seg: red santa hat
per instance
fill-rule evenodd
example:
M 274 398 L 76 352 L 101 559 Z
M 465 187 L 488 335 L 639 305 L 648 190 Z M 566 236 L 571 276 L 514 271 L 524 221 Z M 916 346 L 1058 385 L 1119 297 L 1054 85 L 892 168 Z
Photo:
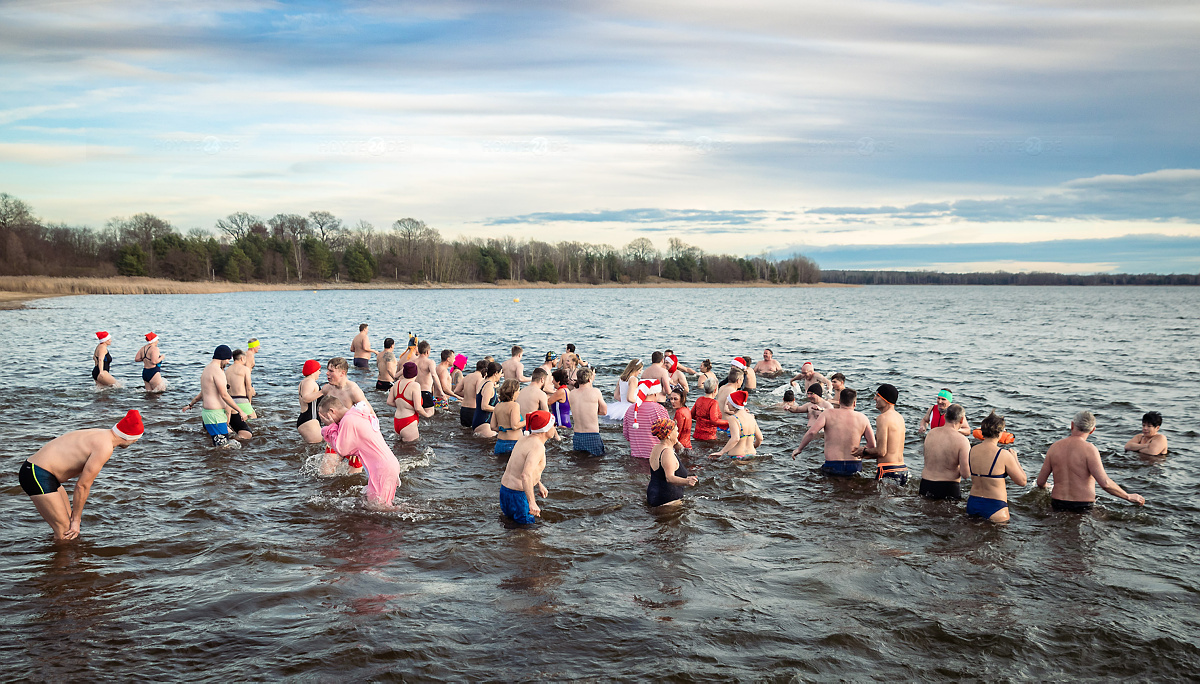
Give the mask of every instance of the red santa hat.
M 747 366 L 745 361 L 740 357 L 736 357 L 732 360 L 731 365 L 732 367 L 741 370 L 746 370 Z
M 147 342 L 153 341 L 154 340 L 158 337 L 156 333 L 152 332 L 145 334 L 145 338 Z
M 811 361 L 807 361 L 802 364 L 802 367 L 809 367 L 809 368 L 813 367 L 813 365 Z
M 542 433 L 546 433 L 554 427 L 554 417 L 549 412 L 545 411 L 537 410 L 526 415 L 526 425 L 525 434 L 529 435 Z
M 637 415 L 638 409 L 648 396 L 662 392 L 662 385 L 660 380 L 656 379 L 646 379 L 639 382 L 635 396 L 633 411 L 633 428 L 638 429 Z
M 141 437 L 144 432 L 144 425 L 139 412 L 135 409 L 131 409 L 111 430 L 115 435 L 124 440 L 135 440 Z
M 110 341 L 111 337 L 109 333 L 104 331 L 102 331 L 95 333 L 98 339 L 98 343 L 106 343 Z
M 671 364 L 668 370 L 670 374 L 674 374 L 678 367 L 678 360 L 676 355 L 671 354 L 666 357 L 670 360 Z
M 740 391 L 731 392 L 727 399 L 727 403 L 735 409 L 744 409 L 748 398 L 748 393 L 744 391 Z
M 311 375 L 320 371 L 321 365 L 318 361 L 309 359 L 303 364 L 302 373 L 305 376 Z

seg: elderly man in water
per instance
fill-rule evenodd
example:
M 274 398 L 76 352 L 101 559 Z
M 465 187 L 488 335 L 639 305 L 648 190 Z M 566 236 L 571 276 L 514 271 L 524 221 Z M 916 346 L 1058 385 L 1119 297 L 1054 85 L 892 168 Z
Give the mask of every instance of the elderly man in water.
M 546 465 L 546 441 L 555 434 L 553 418 L 549 412 L 539 410 L 531 413 L 525 417 L 525 430 L 512 449 L 501 482 L 499 498 L 503 515 L 517 524 L 533 524 L 542 513 L 536 502 L 536 493 L 545 498 L 549 493 L 540 480 Z
M 938 393 L 935 404 L 924 415 L 918 429 L 918 435 L 923 435 L 928 428 L 940 427 L 947 424 L 945 415 L 948 408 L 953 402 L 953 394 L 949 389 L 943 388 Z M 970 436 L 972 432 L 964 413 L 962 421 L 956 426 L 950 425 L 966 436 Z
M 1095 429 L 1096 419 L 1090 411 L 1079 411 L 1072 420 L 1070 435 L 1052 444 L 1047 451 L 1042 468 L 1037 477 L 1037 487 L 1045 488 L 1050 477 L 1054 480 L 1051 496 L 1051 506 L 1056 511 L 1083 513 L 1092 510 L 1096 497 L 1095 488 L 1097 484 L 1109 494 L 1143 506 L 1146 500 L 1140 495 L 1128 493 L 1108 477 L 1103 467 L 1098 449 L 1087 441 Z
M 112 429 L 86 429 L 69 432 L 51 440 L 23 463 L 18 472 L 18 482 L 43 518 L 52 528 L 55 541 L 70 540 L 79 537 L 83 509 L 89 495 L 91 486 L 117 447 L 127 448 L 143 435 L 144 428 L 140 413 L 132 408 Z M 76 477 L 72 504 L 62 483 Z
M 970 441 L 953 427 L 963 419 L 964 409 L 960 404 L 951 404 L 946 411 L 946 425 L 928 430 L 924 443 L 924 462 L 918 493 L 925 498 L 937 500 L 942 499 L 961 500 L 961 478 L 970 477 L 969 464 Z
M 802 370 L 791 379 L 790 384 L 807 388 L 814 383 L 818 383 L 827 389 L 827 393 L 832 397 L 839 396 L 832 393 L 830 382 L 821 374 L 815 371 L 812 362 L 805 362 L 802 366 Z
M 763 359 L 756 363 L 753 370 L 759 374 L 770 376 L 778 374 L 783 372 L 783 368 L 778 361 L 774 359 L 772 350 L 768 348 L 763 351 Z

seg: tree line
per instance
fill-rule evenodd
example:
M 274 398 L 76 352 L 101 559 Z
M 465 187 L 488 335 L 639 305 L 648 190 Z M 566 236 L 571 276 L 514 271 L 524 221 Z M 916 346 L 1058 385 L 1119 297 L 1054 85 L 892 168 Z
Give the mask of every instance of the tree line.
M 464 283 L 515 280 L 580 283 L 645 282 L 653 277 L 671 281 L 702 283 L 729 283 L 753 281 L 808 285 L 821 281 L 821 270 L 813 260 L 799 255 L 784 259 L 709 254 L 676 238 L 669 238 L 667 251 L 659 251 L 648 238 L 638 238 L 622 247 L 574 241 L 552 243 L 508 237 L 444 239 L 439 231 L 414 218 L 401 218 L 382 230 L 363 220 L 350 226 L 328 211 L 313 211 L 306 215 L 281 213 L 266 219 L 241 211 L 215 222 L 215 234 L 196 227 L 183 234 L 167 220 L 148 213 L 110 219 L 102 229 L 47 223 L 37 218 L 25 202 L 0 192 L 0 274 L 62 276 L 150 276 L 184 281 L 221 278 L 233 282 L 277 282 L 347 280 L 364 283 L 379 277 L 407 283 Z

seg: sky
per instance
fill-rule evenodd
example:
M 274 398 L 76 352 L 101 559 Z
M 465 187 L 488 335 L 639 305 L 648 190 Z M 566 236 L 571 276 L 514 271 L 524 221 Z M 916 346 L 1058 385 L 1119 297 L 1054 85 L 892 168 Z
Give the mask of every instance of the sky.
M 406 216 L 421 219 L 445 236 L 578 240 L 619 246 L 645 236 L 663 250 L 672 236 L 710 252 L 810 256 L 827 268 L 1200 273 L 1200 5 L 1188 1 L 840 2 L 408 2 L 16 2 L 0 3 L 0 191 L 17 196 L 48 221 L 99 227 L 111 218 L 150 211 L 186 232 L 242 210 L 261 216 L 329 210 L 351 225 L 364 220 L 381 229 Z

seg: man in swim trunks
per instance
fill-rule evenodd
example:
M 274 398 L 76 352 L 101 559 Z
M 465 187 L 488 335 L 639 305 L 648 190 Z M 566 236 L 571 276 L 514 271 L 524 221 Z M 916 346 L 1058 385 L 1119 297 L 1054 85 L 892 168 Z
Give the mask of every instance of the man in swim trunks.
M 839 404 L 836 408 L 822 412 L 809 428 L 798 447 L 792 453 L 793 460 L 824 428 L 825 434 L 825 462 L 821 469 L 826 474 L 852 476 L 861 471 L 861 459 L 855 457 L 854 453 L 864 437 L 868 448 L 876 448 L 876 442 L 868 418 L 855 410 L 856 402 L 856 392 L 851 389 L 844 389 L 839 396 Z
M 841 393 L 833 394 L 829 380 L 819 373 L 815 371 L 812 363 L 806 361 L 802 366 L 801 371 L 791 379 L 790 384 L 796 386 L 798 381 L 803 381 L 799 386 L 806 388 L 810 386 L 814 383 L 818 383 L 827 389 L 826 394 L 831 397 L 839 397 Z
M 1051 492 L 1051 506 L 1056 511 L 1083 513 L 1092 510 L 1096 497 L 1095 488 L 1097 484 L 1109 494 L 1143 506 L 1146 500 L 1140 495 L 1128 493 L 1108 477 L 1103 467 L 1098 449 L 1087 441 L 1095 429 L 1095 418 L 1090 411 L 1079 411 L 1072 421 L 1070 435 L 1052 444 L 1046 453 L 1043 465 L 1036 480 L 1038 488 L 1045 488 L 1050 477 L 1055 480 Z
M 926 434 L 924 444 L 924 464 L 920 479 L 919 495 L 929 499 L 939 499 L 962 500 L 961 479 L 970 477 L 969 463 L 970 441 L 954 428 L 963 418 L 964 408 L 958 404 L 952 404 L 947 408 L 945 416 L 947 424 L 929 430 Z
M 146 391 L 153 392 L 161 392 L 165 390 L 167 384 L 161 373 L 161 364 L 165 357 L 158 349 L 159 338 L 153 331 L 144 335 L 147 343 L 141 347 L 135 356 L 135 362 L 142 362 L 144 366 L 142 377 Z
M 1168 450 L 1167 438 L 1159 432 L 1162 422 L 1162 416 L 1157 410 L 1145 413 L 1142 420 L 1142 432 L 1130 440 L 1124 447 L 1125 451 L 1133 452 L 1152 456 L 1165 455 Z
M 215 349 L 212 360 L 202 372 L 200 392 L 181 411 L 186 412 L 191 410 L 198 401 L 202 402 L 202 420 L 206 432 L 209 436 L 214 447 L 240 448 L 240 443 L 228 438 L 229 433 L 226 410 L 228 408 L 237 413 L 242 421 L 246 420 L 247 416 L 229 394 L 224 370 L 233 358 L 232 350 L 226 345 L 220 345 Z
M 875 430 L 876 446 L 865 448 L 857 447 L 852 451 L 860 458 L 867 459 L 872 458 L 877 459 L 877 481 L 887 477 L 902 486 L 908 481 L 908 470 L 904 462 L 905 427 L 904 420 L 895 409 L 895 405 L 898 400 L 898 390 L 893 385 L 885 383 L 880 385 L 875 395 L 875 402 L 878 412 Z
M 396 408 L 394 416 L 394 430 L 404 442 L 413 442 L 420 438 L 418 425 L 420 417 L 431 418 L 435 413 L 433 408 L 424 406 L 421 400 L 422 394 L 417 380 L 418 372 L 416 364 L 410 361 L 404 364 L 402 370 L 403 379 L 397 381 L 387 396 L 387 404 Z
M 369 505 L 376 508 L 391 508 L 397 488 L 400 484 L 399 475 L 400 469 L 398 461 L 379 431 L 375 417 L 360 405 L 348 408 L 336 396 L 323 399 L 318 410 L 323 423 L 322 434 L 327 443 L 338 453 L 348 458 L 352 467 L 362 467 L 367 473 L 368 483 L 363 490 L 363 495 Z
M 384 349 L 382 353 L 377 354 L 376 359 L 378 371 L 376 386 L 377 391 L 386 391 L 390 390 L 396 379 L 398 365 L 394 349 L 395 342 L 393 338 L 389 337 L 384 340 Z
M 461 397 L 455 393 L 453 389 L 455 385 L 452 381 L 452 372 L 455 355 L 455 351 L 448 349 L 444 349 L 441 353 L 441 361 L 437 365 L 435 370 L 441 387 L 445 393 L 443 399 L 450 399 L 461 400 Z M 465 356 L 463 361 L 465 365 Z
M 549 412 L 547 388 L 548 381 L 552 385 L 552 378 L 543 367 L 538 367 L 532 372 L 530 383 L 525 387 L 520 389 L 516 399 L 521 417 L 538 410 Z M 553 391 L 555 387 L 551 386 L 549 390 Z
M 953 401 L 953 395 L 949 389 L 943 388 L 938 393 L 935 405 L 926 412 L 919 426 L 918 435 L 923 435 L 929 428 L 942 426 L 946 424 L 945 412 Z M 965 436 L 970 436 L 972 432 L 964 413 L 961 423 L 957 426 L 951 425 Z
M 599 416 L 608 414 L 608 407 L 603 397 L 603 393 L 592 385 L 594 374 L 591 368 L 580 368 L 577 375 L 579 387 L 568 391 L 568 401 L 570 405 L 573 424 L 572 446 L 573 450 L 586 452 L 594 456 L 602 456 L 606 453 L 599 431 Z
M 500 503 L 503 515 L 517 524 L 532 524 L 542 513 L 536 503 L 535 488 L 544 499 L 549 493 L 541 482 L 541 477 L 546 465 L 545 443 L 553 431 L 554 425 L 552 415 L 545 411 L 536 411 L 526 416 L 526 429 L 513 448 L 501 480 Z
M 226 385 L 230 395 L 247 420 L 258 418 L 253 408 L 249 394 L 249 376 L 250 372 L 246 364 L 246 357 L 244 351 L 235 349 L 232 353 L 233 363 L 225 368 Z M 235 431 L 238 438 L 244 440 L 249 439 L 253 436 L 247 422 L 228 410 L 226 412 L 228 425 Z
M 525 376 L 523 370 L 523 364 L 521 360 L 523 356 L 523 351 L 522 347 L 514 345 L 511 350 L 511 355 L 510 359 L 502 363 L 502 375 L 503 379 L 515 379 L 519 382 L 524 383 L 529 382 L 530 378 Z
M 115 447 L 127 447 L 135 442 L 145 431 L 139 411 L 131 409 L 112 429 L 86 429 L 69 432 L 48 442 L 21 465 L 18 475 L 19 483 L 43 518 L 52 528 L 55 542 L 79 538 L 83 509 L 93 483 L 112 455 Z M 61 483 L 77 477 L 71 502 Z
M 448 395 L 441 384 L 436 368 L 436 363 L 430 358 L 431 344 L 426 340 L 421 340 L 417 346 L 418 355 L 415 361 L 418 373 L 416 380 L 420 386 L 422 402 L 425 408 L 433 409 L 438 398 L 443 398 Z
M 353 363 L 356 368 L 367 369 L 369 366 L 369 361 L 372 354 L 378 355 L 377 351 L 370 348 L 368 329 L 368 324 L 362 323 L 359 327 L 359 332 L 352 341 L 350 347 L 353 357 Z
M 483 379 L 483 374 L 489 363 L 488 358 L 477 360 L 476 371 L 463 376 L 459 386 L 455 387 L 455 393 L 462 397 L 462 403 L 460 407 L 460 425 L 468 428 L 472 427 L 477 402 L 476 398 Z
M 347 379 L 348 367 L 346 359 L 342 357 L 334 357 L 329 360 L 326 367 L 327 383 L 322 388 L 322 397 L 337 397 L 343 405 L 352 407 L 365 403 L 367 411 L 372 415 L 376 415 L 360 387 L 354 382 Z
M 767 375 L 782 373 L 783 371 L 782 367 L 777 360 L 774 360 L 772 349 L 765 349 L 763 353 L 763 359 L 756 363 L 753 370 L 757 373 Z

